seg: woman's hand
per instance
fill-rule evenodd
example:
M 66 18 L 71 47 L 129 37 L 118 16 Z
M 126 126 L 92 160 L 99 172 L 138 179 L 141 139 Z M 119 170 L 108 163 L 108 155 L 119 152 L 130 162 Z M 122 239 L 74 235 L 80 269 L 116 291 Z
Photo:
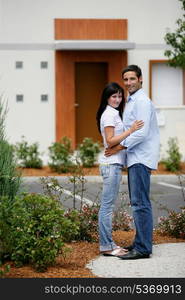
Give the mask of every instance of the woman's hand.
M 119 144 L 117 145 L 116 145 L 110 148 L 106 148 L 104 154 L 106 157 L 110 156 L 117 153 L 122 150 L 126 148 L 125 147 Z
M 138 130 L 144 126 L 144 122 L 141 120 L 136 120 L 132 125 L 130 128 L 130 133 L 132 133 L 136 131 L 137 130 Z

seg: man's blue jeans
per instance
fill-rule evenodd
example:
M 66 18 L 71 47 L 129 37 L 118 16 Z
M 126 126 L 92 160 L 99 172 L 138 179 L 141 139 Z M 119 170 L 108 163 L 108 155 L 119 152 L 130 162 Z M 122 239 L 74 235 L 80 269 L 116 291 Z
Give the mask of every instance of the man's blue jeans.
M 133 214 L 136 231 L 135 240 L 134 238 L 133 247 L 139 252 L 145 254 L 152 254 L 152 246 L 153 224 L 153 220 L 151 203 L 149 198 L 150 190 L 150 180 L 151 170 L 147 166 L 137 163 L 128 168 L 128 183 L 129 193 Z
M 103 188 L 101 200 L 101 204 L 98 217 L 99 225 L 99 233 L 100 247 L 100 251 L 108 251 L 116 248 L 117 246 L 114 242 L 112 238 L 112 217 L 113 209 L 115 201 L 117 198 L 119 190 L 121 178 L 122 176 L 122 165 L 120 164 L 107 164 L 103 165 L 100 165 L 100 172 L 103 178 Z

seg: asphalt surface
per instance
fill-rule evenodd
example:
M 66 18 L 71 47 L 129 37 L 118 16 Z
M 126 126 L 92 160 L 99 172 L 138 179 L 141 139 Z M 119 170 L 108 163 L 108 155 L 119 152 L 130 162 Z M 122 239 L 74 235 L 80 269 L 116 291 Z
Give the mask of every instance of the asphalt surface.
M 173 210 L 179 212 L 181 207 L 185 206 L 185 192 L 180 185 L 178 177 L 175 175 L 152 175 L 151 178 L 151 188 L 150 197 L 152 205 L 153 211 L 154 226 L 156 226 L 161 216 L 168 216 L 168 209 Z M 64 208 L 80 208 L 81 204 L 81 191 L 82 187 L 80 183 L 76 186 L 76 195 L 74 198 L 74 187 L 67 176 L 58 176 L 55 177 L 62 188 L 63 192 L 60 197 L 60 201 L 61 201 Z M 83 203 L 86 203 L 90 205 L 94 203 L 99 203 L 102 189 L 102 178 L 99 176 L 86 176 L 86 180 L 83 193 Z M 121 182 L 118 198 L 115 204 L 115 209 L 123 208 L 127 211 L 129 215 L 132 215 L 132 211 L 130 206 L 130 202 L 128 194 L 127 177 L 125 174 L 122 178 L 122 184 Z M 44 193 L 43 185 L 41 183 L 39 177 L 24 177 L 22 187 L 24 191 L 36 193 Z M 185 183 L 182 184 L 185 186 Z

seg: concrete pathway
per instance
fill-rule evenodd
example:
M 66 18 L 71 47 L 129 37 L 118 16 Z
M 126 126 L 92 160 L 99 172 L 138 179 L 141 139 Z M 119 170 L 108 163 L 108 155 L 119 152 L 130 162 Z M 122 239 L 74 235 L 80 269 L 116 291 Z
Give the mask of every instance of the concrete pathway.
M 168 243 L 164 244 L 153 245 L 153 253 L 150 259 L 127 260 L 125 261 L 115 257 L 106 257 L 102 255 L 99 256 L 90 262 L 87 266 L 91 271 L 94 274 L 100 277 L 107 278 L 157 278 L 161 277 L 168 278 L 185 278 L 185 243 Z

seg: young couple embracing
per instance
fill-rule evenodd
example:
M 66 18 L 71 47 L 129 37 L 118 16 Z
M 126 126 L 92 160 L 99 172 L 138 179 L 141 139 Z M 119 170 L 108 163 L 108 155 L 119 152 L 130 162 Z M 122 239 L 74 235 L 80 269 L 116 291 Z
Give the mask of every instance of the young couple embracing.
M 103 91 L 99 108 L 96 116 L 98 128 L 102 136 L 105 150 L 99 160 L 100 168 L 100 173 L 103 179 L 103 187 L 101 199 L 101 204 L 98 217 L 99 227 L 99 233 L 100 253 L 107 256 L 116 256 L 123 260 L 128 259 L 136 259 L 149 258 L 152 253 L 152 246 L 153 224 L 152 209 L 149 195 L 150 193 L 150 180 L 151 170 L 157 169 L 159 153 L 160 140 L 155 108 L 152 102 L 145 93 L 142 87 L 142 73 L 140 68 L 135 65 L 130 65 L 121 72 L 124 86 L 128 93 L 127 100 L 124 96 L 124 91 L 122 87 L 116 83 L 112 82 L 106 85 Z M 112 214 L 114 205 L 118 195 L 122 174 L 122 168 L 127 166 L 128 174 L 128 189 L 135 227 L 135 236 L 132 244 L 127 247 L 122 248 L 113 241 L 112 234 Z

